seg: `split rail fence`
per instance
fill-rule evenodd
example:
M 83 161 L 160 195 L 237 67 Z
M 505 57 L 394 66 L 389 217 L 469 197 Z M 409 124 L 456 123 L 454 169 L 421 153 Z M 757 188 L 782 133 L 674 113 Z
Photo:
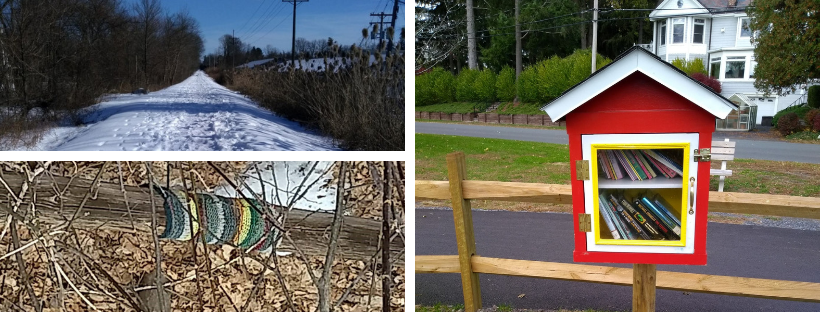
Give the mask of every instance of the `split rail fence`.
M 447 155 L 448 181 L 417 180 L 415 184 L 415 196 L 417 200 L 424 199 L 452 200 L 458 255 L 415 255 L 415 273 L 461 273 L 466 312 L 474 312 L 482 306 L 478 273 L 542 278 L 622 285 L 633 285 L 633 311 L 654 311 L 655 288 L 706 293 L 820 303 L 820 283 L 659 271 L 655 272 L 655 265 L 635 264 L 634 269 L 603 266 L 482 257 L 476 254 L 470 200 L 489 200 L 561 204 L 572 204 L 571 185 L 465 180 L 466 174 L 464 153 L 458 152 Z M 709 211 L 720 212 L 820 219 L 820 198 L 711 191 L 709 195 Z

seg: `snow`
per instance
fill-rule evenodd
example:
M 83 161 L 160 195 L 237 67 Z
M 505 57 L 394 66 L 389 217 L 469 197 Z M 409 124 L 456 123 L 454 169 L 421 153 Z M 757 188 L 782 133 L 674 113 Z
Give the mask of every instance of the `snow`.
M 332 176 L 333 162 L 327 161 L 289 161 L 287 162 L 258 162 L 250 164 L 242 176 L 244 183 L 238 185 L 244 195 L 254 199 L 254 193 L 261 198 L 263 193 L 262 188 L 264 184 L 265 202 L 287 207 L 293 201 L 292 209 L 315 210 L 331 211 L 335 209 L 337 188 L 335 184 L 331 183 Z M 225 183 L 214 189 L 214 194 L 227 197 L 241 197 L 230 184 Z M 259 180 L 257 169 L 261 175 L 262 181 Z
M 269 58 L 267 59 L 263 59 L 255 61 L 250 62 L 239 66 L 236 67 L 238 68 L 253 68 L 256 66 L 262 65 L 274 60 L 273 58 Z
M 311 59 L 301 59 L 296 62 L 297 67 L 306 71 L 320 71 L 325 69 L 325 58 L 313 58 Z M 263 65 L 275 60 L 276 59 L 264 59 L 260 60 L 254 61 L 241 65 L 237 66 L 237 68 L 253 68 L 257 66 Z M 339 67 L 340 64 L 346 64 L 351 61 L 349 58 L 337 57 L 327 58 L 327 61 Z M 280 71 L 287 71 L 291 63 L 290 58 L 289 58 L 284 62 L 275 63 L 279 68 Z M 376 63 L 376 57 L 370 54 L 369 65 Z
M 105 102 L 92 106 L 82 118 L 84 126 L 65 125 L 49 130 L 44 137 L 32 150 L 77 151 L 146 151 L 155 150 L 191 151 L 304 150 L 338 150 L 330 139 L 305 129 L 296 123 L 275 115 L 251 100 L 217 84 L 202 71 L 198 71 L 192 76 L 178 84 L 162 90 L 144 95 L 123 94 L 107 96 Z

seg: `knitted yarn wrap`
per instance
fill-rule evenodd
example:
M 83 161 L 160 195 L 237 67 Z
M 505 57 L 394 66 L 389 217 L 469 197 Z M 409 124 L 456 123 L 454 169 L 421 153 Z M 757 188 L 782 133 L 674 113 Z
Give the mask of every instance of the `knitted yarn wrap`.
M 276 227 L 265 220 L 258 210 L 253 208 L 266 209 L 269 205 L 260 203 L 254 199 L 232 198 L 203 193 L 195 193 L 191 199 L 186 191 L 172 190 L 158 186 L 154 186 L 163 198 L 166 217 L 166 228 L 159 238 L 173 240 L 186 241 L 191 239 L 193 234 L 199 231 L 200 224 L 199 219 L 201 210 L 205 225 L 204 233 L 207 244 L 227 244 L 250 251 L 258 251 L 262 253 L 270 253 L 274 248 L 273 244 L 280 234 Z M 272 209 L 273 216 L 279 220 L 277 212 Z

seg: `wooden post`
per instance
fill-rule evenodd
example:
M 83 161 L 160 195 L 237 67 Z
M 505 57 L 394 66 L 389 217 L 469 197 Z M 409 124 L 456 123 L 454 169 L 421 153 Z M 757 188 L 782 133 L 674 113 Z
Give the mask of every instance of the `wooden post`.
M 459 262 L 465 306 L 465 312 L 474 312 L 481 308 L 481 295 L 478 274 L 472 271 L 471 258 L 476 254 L 470 200 L 464 200 L 462 182 L 466 177 L 465 160 L 464 152 L 454 152 L 446 156 L 448 172 L 449 185 L 454 217 L 455 228 L 459 257 Z
M 633 264 L 633 312 L 655 312 L 656 271 L 656 264 Z

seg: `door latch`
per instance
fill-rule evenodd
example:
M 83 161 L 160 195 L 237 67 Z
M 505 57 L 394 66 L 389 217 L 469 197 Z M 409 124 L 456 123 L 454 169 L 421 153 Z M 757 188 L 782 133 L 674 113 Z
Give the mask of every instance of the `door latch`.
M 699 149 L 694 149 L 694 161 L 697 162 L 710 162 L 711 160 L 711 149 L 709 148 L 703 148 Z

